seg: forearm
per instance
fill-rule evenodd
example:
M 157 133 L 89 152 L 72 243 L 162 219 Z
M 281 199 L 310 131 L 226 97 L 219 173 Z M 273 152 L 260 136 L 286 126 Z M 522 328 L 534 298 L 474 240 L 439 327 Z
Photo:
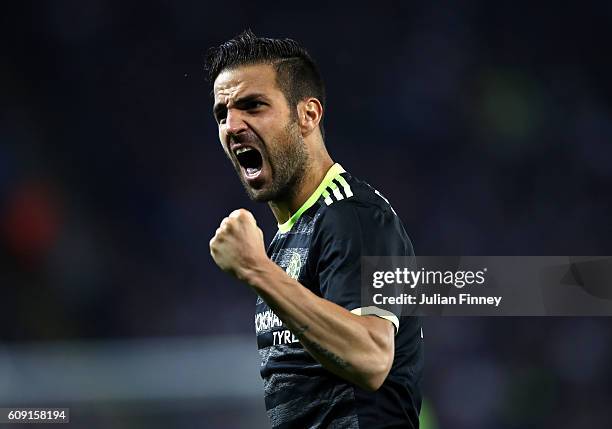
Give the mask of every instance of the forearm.
M 326 368 L 337 375 L 371 391 L 377 389 L 387 376 L 393 360 L 393 330 L 388 321 L 374 317 L 358 316 L 331 302 L 317 296 L 288 275 L 272 261 L 267 260 L 247 270 L 243 279 L 255 290 L 299 340 L 309 353 Z

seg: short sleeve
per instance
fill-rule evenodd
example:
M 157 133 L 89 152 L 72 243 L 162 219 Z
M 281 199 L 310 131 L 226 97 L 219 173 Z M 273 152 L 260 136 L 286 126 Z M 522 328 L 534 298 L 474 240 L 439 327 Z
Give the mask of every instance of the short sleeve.
M 361 256 L 413 256 L 413 251 L 410 241 L 399 218 L 390 210 L 385 210 L 380 207 L 345 201 L 330 206 L 322 216 L 313 236 L 313 248 L 318 257 L 314 263 L 322 297 L 335 303 L 358 315 L 374 315 L 391 321 L 398 331 L 401 308 L 380 308 L 373 306 L 363 306 L 361 296 Z

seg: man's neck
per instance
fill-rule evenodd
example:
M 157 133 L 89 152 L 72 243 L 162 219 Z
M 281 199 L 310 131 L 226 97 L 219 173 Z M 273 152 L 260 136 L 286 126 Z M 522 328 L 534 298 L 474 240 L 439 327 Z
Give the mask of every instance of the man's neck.
M 317 163 L 309 169 L 302 181 L 299 183 L 298 188 L 287 201 L 269 201 L 268 204 L 276 219 L 278 224 L 284 224 L 306 201 L 314 192 L 322 181 L 327 173 L 334 163 L 328 156 L 325 161 Z

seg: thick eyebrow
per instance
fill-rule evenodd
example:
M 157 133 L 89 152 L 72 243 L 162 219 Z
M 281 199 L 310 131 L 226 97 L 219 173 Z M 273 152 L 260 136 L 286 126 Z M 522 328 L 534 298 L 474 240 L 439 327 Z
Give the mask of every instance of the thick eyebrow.
M 259 93 L 253 93 L 255 94 L 250 94 L 240 98 L 236 99 L 233 103 L 238 109 L 245 108 L 250 103 L 261 100 L 266 100 L 266 95 Z M 216 103 L 213 108 L 213 113 L 216 119 L 218 115 L 225 111 L 227 108 L 225 103 Z

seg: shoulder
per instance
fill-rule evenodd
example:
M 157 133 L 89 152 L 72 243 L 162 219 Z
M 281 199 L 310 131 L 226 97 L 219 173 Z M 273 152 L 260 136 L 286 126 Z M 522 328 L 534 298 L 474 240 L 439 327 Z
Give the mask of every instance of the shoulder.
M 315 227 L 315 235 L 317 239 L 332 240 L 347 240 L 359 237 L 363 240 L 379 240 L 385 237 L 391 239 L 404 241 L 411 247 L 409 238 L 401 221 L 387 199 L 377 190 L 367 183 L 356 178 L 347 172 L 343 172 L 323 193 L 317 215 L 317 221 Z
M 323 193 L 318 215 L 320 226 L 334 225 L 342 229 L 352 229 L 358 226 L 355 222 L 362 224 L 383 224 L 399 218 L 386 198 L 378 191 L 367 183 L 356 178 L 347 172 L 343 172 L 327 188 Z

